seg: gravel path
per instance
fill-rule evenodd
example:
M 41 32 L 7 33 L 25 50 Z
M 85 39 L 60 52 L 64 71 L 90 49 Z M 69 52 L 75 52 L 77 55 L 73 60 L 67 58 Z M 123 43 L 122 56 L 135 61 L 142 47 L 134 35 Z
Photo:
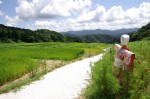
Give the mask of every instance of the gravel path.
M 91 62 L 95 62 L 101 59 L 102 59 L 102 54 L 89 58 L 79 61 L 72 63 L 57 69 L 47 74 L 42 78 L 40 80 L 36 81 L 29 85 L 23 86 L 20 91 L 7 93 L 8 94 L 2 94 L 0 95 L 0 99 L 76 99 L 79 95 L 81 93 L 82 89 L 86 87 L 88 83 L 86 79 L 89 79 L 89 75 L 91 68 L 90 69 L 90 64 Z

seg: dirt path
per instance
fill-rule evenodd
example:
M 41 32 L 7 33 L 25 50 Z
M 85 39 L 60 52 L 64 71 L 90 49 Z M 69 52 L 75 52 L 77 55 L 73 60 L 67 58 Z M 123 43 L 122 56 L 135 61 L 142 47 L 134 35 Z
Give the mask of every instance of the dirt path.
M 89 58 L 79 61 L 72 63 L 55 70 L 54 71 L 47 74 L 40 80 L 36 81 L 29 85 L 23 86 L 20 91 L 7 93 L 8 94 L 2 94 L 0 95 L 0 99 L 74 99 L 78 97 L 81 92 L 82 89 L 85 88 L 88 83 L 86 79 L 89 79 L 89 75 L 91 68 L 90 69 L 90 64 L 91 62 L 95 62 L 102 58 L 102 54 Z

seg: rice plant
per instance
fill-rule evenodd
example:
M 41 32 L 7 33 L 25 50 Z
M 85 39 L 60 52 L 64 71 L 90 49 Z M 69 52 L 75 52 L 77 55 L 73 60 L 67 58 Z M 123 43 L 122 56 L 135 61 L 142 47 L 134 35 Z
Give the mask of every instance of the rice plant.
M 30 73 L 32 75 L 36 74 L 36 69 L 40 67 L 39 66 L 38 60 L 60 60 L 69 61 L 75 59 L 88 52 L 86 49 L 89 48 L 92 50 L 93 48 L 93 53 L 96 54 L 100 53 L 103 46 L 103 45 L 94 43 L 96 44 L 80 43 L 70 43 L 52 42 L 47 42 L 45 43 L 12 43 L 0 44 L 0 86 L 8 82 L 16 79 L 20 77 L 25 74 Z

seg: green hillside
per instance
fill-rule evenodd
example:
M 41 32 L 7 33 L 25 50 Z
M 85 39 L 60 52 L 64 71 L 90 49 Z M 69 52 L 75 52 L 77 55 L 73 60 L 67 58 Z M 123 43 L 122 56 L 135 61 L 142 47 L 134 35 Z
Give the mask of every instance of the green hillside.
M 76 37 L 65 36 L 55 31 L 53 31 L 45 29 L 41 29 L 33 31 L 28 29 L 24 29 L 13 27 L 5 26 L 1 24 L 0 25 L 0 42 L 82 42 L 82 40 L 80 38 Z
M 120 40 L 119 36 L 115 36 L 102 34 L 90 34 L 88 35 L 79 37 L 83 39 L 83 41 L 88 42 L 88 43 L 95 42 L 108 43 L 112 43 L 119 42 L 119 38 Z
M 134 32 L 130 34 L 131 40 L 131 41 L 144 40 L 142 39 L 150 40 L 150 23 L 146 25 L 141 28 L 136 32 Z

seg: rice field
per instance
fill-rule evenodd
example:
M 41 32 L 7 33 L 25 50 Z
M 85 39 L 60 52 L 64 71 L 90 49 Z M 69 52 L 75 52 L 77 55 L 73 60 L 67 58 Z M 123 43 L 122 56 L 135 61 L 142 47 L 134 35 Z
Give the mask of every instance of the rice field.
M 51 42 L 52 43 L 46 42 L 48 43 L 22 43 L 0 44 L 0 86 L 8 82 L 18 78 L 27 73 L 31 72 L 39 67 L 38 59 L 39 60 L 57 60 L 70 61 L 78 58 L 85 54 L 90 53 L 91 55 L 95 55 L 102 52 L 102 48 L 103 49 L 105 45 L 103 44 L 93 43 L 87 44 L 89 43 L 69 43 Z

